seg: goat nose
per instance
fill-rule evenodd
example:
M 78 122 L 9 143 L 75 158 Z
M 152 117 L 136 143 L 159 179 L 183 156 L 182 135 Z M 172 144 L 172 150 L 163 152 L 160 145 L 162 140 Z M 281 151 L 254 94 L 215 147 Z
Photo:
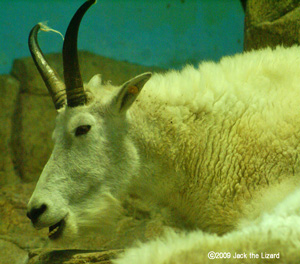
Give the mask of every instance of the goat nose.
M 45 212 L 47 208 L 46 204 L 42 204 L 40 207 L 36 208 L 36 207 L 31 209 L 31 210 L 27 212 L 27 217 L 31 220 L 33 224 L 36 223 L 40 215 L 41 215 Z

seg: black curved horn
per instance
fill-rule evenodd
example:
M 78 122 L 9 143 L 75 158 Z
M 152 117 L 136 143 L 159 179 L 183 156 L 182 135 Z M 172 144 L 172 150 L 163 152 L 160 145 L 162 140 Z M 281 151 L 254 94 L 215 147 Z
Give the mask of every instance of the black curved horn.
M 37 40 L 37 36 L 41 26 L 40 24 L 36 24 L 32 29 L 29 35 L 28 43 L 31 54 L 35 64 L 48 89 L 54 103 L 56 110 L 60 109 L 65 103 L 66 95 L 65 90 L 65 86 L 64 84 L 54 69 L 52 69 L 47 61 L 44 56 L 40 48 Z
M 83 87 L 83 83 L 80 72 L 78 60 L 77 47 L 78 30 L 79 30 L 80 23 L 84 15 L 91 5 L 95 4 L 96 0 L 88 0 L 79 8 L 73 17 L 67 29 L 64 42 L 63 49 L 63 58 L 64 76 L 66 88 L 67 98 L 67 105 L 70 107 L 75 107 L 80 105 L 84 105 L 87 101 L 87 97 Z

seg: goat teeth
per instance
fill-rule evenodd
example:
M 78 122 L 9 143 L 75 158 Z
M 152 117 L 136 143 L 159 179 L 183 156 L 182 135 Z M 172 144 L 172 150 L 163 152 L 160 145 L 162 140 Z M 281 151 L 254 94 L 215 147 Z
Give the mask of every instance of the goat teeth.
M 49 231 L 48 236 L 50 236 L 57 232 L 59 228 L 59 226 L 55 228 L 50 232 Z

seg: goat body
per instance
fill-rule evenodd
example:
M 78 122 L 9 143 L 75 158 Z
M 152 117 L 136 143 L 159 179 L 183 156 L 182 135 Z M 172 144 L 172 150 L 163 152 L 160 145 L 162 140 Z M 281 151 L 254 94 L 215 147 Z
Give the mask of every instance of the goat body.
M 207 263 L 211 257 L 209 251 L 223 252 L 222 261 L 232 263 L 235 255 L 259 254 L 260 262 L 269 261 L 266 256 L 279 257 L 281 261 L 291 262 L 300 257 L 300 230 L 298 226 L 300 208 L 299 181 L 299 158 L 300 116 L 299 112 L 300 92 L 300 47 L 266 49 L 223 58 L 219 63 L 202 62 L 197 69 L 189 65 L 181 71 L 172 71 L 162 74 L 145 73 L 133 78 L 119 87 L 103 84 L 99 75 L 94 76 L 87 85 L 83 86 L 76 58 L 76 36 L 82 16 L 95 1 L 89 0 L 77 12 L 69 25 L 65 39 L 63 53 L 66 84 L 61 81 L 45 60 L 38 46 L 36 38 L 40 25 L 35 26 L 30 35 L 30 48 L 35 62 L 47 85 L 58 113 L 53 138 L 55 145 L 50 158 L 43 171 L 28 205 L 28 216 L 36 228 L 49 227 L 49 237 L 54 240 L 83 235 L 88 231 L 104 232 L 107 226 L 113 226 L 122 214 L 122 202 L 127 196 L 136 197 L 163 213 L 166 222 L 173 227 L 191 231 L 187 233 L 168 233 L 165 237 L 128 251 L 117 263 Z

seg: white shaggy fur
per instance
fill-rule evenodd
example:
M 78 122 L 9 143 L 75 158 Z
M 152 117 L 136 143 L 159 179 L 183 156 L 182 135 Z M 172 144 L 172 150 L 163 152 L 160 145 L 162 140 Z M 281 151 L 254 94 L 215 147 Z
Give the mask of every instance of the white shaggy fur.
M 300 220 L 300 192 L 298 188 L 269 213 L 264 213 L 257 219 L 248 223 L 237 230 L 228 233 L 220 237 L 215 234 L 210 234 L 199 231 L 179 233 L 170 232 L 163 238 L 140 245 L 140 247 L 130 249 L 125 252 L 124 256 L 112 263 L 117 264 L 126 264 L 130 263 L 135 264 L 182 264 L 186 263 L 193 264 L 202 264 L 215 262 L 220 263 L 268 263 L 272 262 L 279 263 L 298 263 L 300 256 L 300 228 L 298 224 Z M 210 252 L 219 253 L 231 254 L 227 258 L 221 257 L 213 260 L 208 257 Z M 278 193 L 273 193 L 274 196 Z M 237 257 L 242 255 L 242 258 Z
M 88 105 L 74 108 L 65 108 L 60 110 L 53 136 L 55 143 L 53 152 L 42 174 L 28 206 L 29 211 L 44 204 L 48 207 L 35 224 L 37 228 L 49 227 L 64 218 L 66 223 L 62 237 L 84 234 L 89 229 L 105 229 L 117 219 L 122 210 L 120 204 L 127 194 L 138 197 L 158 210 L 165 212 L 166 221 L 176 227 L 188 230 L 200 230 L 181 234 L 170 233 L 167 237 L 128 251 L 117 263 L 209 263 L 207 255 L 209 251 L 237 253 L 280 253 L 281 260 L 292 263 L 300 251 L 300 230 L 297 223 L 300 219 L 300 195 L 298 190 L 300 138 L 300 47 L 267 49 L 224 58 L 218 63 L 204 62 L 196 69 L 189 65 L 180 72 L 172 71 L 165 74 L 154 74 L 148 82 L 149 74 L 140 75 L 119 87 L 101 84 L 101 79 L 97 74 L 86 87 L 92 98 Z M 83 125 L 88 125 L 92 127 L 86 135 L 74 136 L 76 129 Z M 218 263 L 232 263 L 236 260 L 231 258 Z M 265 262 L 261 257 L 257 262 Z

